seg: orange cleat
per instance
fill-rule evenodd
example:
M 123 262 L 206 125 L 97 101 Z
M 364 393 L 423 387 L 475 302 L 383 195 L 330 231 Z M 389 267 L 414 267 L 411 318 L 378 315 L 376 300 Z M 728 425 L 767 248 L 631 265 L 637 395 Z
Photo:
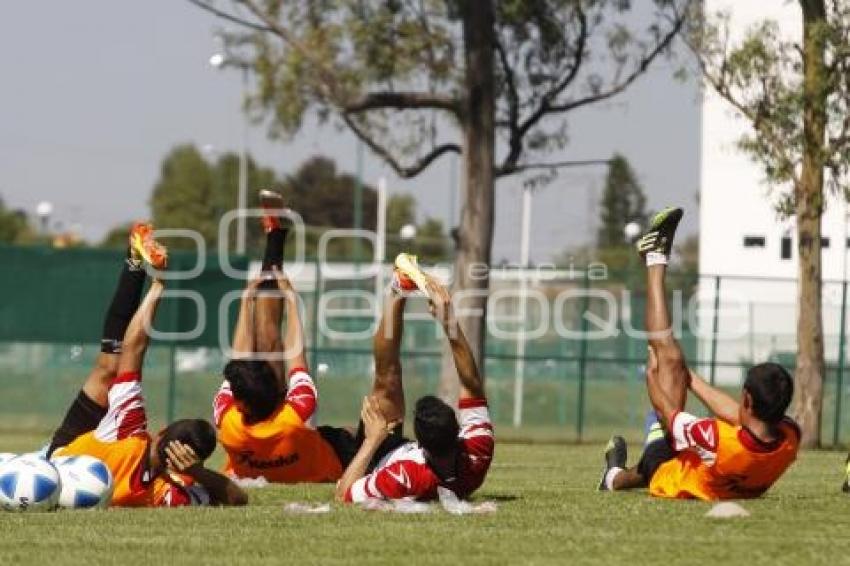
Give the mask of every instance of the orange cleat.
M 155 240 L 153 236 L 153 227 L 150 223 L 138 222 L 132 226 L 129 236 L 129 243 L 132 259 L 145 262 L 155 269 L 162 270 L 166 268 L 167 264 L 167 248 Z

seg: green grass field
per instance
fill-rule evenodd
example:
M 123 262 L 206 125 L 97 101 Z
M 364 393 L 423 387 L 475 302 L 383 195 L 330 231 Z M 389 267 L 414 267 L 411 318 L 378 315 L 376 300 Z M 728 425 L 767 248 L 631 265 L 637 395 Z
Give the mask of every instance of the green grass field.
M 441 511 L 427 515 L 398 515 L 334 506 L 330 515 L 287 515 L 282 508 L 286 501 L 326 502 L 332 495 L 331 485 L 269 487 L 251 491 L 251 506 L 238 509 L 111 510 L 28 515 L 0 514 L 0 564 L 282 564 L 483 564 L 794 564 L 850 564 L 850 513 L 846 512 L 849 499 L 838 490 L 844 455 L 836 452 L 807 452 L 764 499 L 742 503 L 753 514 L 747 518 L 720 520 L 703 517 L 711 505 L 699 502 L 665 501 L 649 498 L 645 493 L 601 494 L 594 491 L 600 467 L 600 446 L 507 444 L 498 445 L 493 469 L 476 498 L 498 501 L 499 509 L 494 515 L 454 517 Z M 29 450 L 42 438 L 10 433 L 0 435 L 0 450 Z

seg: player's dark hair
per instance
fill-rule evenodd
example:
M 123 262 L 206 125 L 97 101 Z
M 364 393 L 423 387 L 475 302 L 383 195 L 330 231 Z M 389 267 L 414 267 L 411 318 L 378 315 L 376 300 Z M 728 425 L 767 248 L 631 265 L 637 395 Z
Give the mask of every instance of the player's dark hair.
M 173 441 L 178 441 L 190 447 L 202 462 L 210 457 L 216 448 L 217 439 L 214 427 L 208 422 L 202 419 L 184 419 L 173 422 L 165 429 L 157 447 L 158 456 L 163 464 L 167 461 L 166 447 Z
M 434 455 L 441 455 L 449 453 L 456 447 L 459 430 L 459 425 L 454 410 L 447 404 L 435 396 L 430 395 L 420 398 L 416 403 L 414 413 L 414 431 L 416 439 L 425 450 Z
M 748 370 L 743 389 L 749 393 L 753 404 L 753 414 L 759 419 L 769 424 L 775 424 L 782 420 L 791 401 L 794 389 L 793 379 L 783 367 L 775 363 L 763 363 L 752 367 Z
M 234 398 L 242 403 L 249 414 L 245 415 L 250 419 L 255 422 L 264 420 L 273 414 L 278 407 L 282 397 L 277 378 L 272 368 L 267 362 L 259 360 L 232 360 L 224 367 L 224 378 L 229 382 Z

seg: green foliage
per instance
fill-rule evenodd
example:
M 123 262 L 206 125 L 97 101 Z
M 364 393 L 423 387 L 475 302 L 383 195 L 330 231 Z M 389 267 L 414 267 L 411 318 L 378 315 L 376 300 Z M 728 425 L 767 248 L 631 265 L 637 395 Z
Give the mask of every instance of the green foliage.
M 601 205 L 600 219 L 601 225 L 598 235 L 597 244 L 600 248 L 624 246 L 628 244 L 625 237 L 624 228 L 629 222 L 637 222 L 642 226 L 646 226 L 646 198 L 642 188 L 628 160 L 620 154 L 615 154 L 609 165 Z
M 827 20 L 808 24 L 809 40 L 804 48 L 797 37 L 788 37 L 778 22 L 767 19 L 752 26 L 738 39 L 730 36 L 730 13 L 722 12 L 706 15 L 694 25 L 694 34 L 690 42 L 699 56 L 702 74 L 712 88 L 752 125 L 752 129 L 738 140 L 738 146 L 763 168 L 765 183 L 774 190 L 776 209 L 785 216 L 793 214 L 801 182 L 801 167 L 806 153 L 813 159 L 813 170 L 829 170 L 826 179 L 829 189 L 847 192 L 847 177 L 850 157 L 850 83 L 846 80 L 850 69 L 850 4 L 815 2 L 825 6 Z M 825 120 L 826 134 L 823 140 L 804 132 L 804 118 L 807 114 L 817 120 Z M 805 49 L 822 53 L 825 66 L 811 65 L 807 82 L 804 65 Z M 815 195 L 819 206 L 823 205 L 822 195 Z
M 354 223 L 354 205 L 357 180 L 355 176 L 338 171 L 335 162 L 329 158 L 316 156 L 303 163 L 294 174 L 285 178 L 280 184 L 285 199 L 303 218 L 306 224 L 319 227 L 352 228 Z M 364 184 L 362 188 L 362 209 L 363 229 L 374 230 L 376 225 L 377 193 L 373 187 Z
M 218 246 L 219 237 L 219 222 L 222 215 L 237 207 L 239 157 L 231 153 L 223 154 L 213 163 L 208 162 L 193 145 L 181 145 L 171 150 L 162 163 L 160 177 L 154 188 L 150 201 L 153 223 L 160 229 L 187 229 L 196 231 L 202 236 L 208 247 Z M 250 157 L 247 162 L 247 201 L 249 208 L 256 208 L 258 204 L 257 194 L 260 189 L 275 187 L 275 175 L 270 169 L 259 168 Z M 256 241 L 261 235 L 256 221 L 248 221 L 249 239 Z M 195 245 L 185 238 L 175 238 L 167 243 L 171 246 L 188 248 Z M 235 229 L 235 221 L 230 224 L 230 242 Z M 118 233 L 107 236 L 121 240 Z
M 470 95 L 465 67 L 471 46 L 464 34 L 465 19 L 475 17 L 465 0 L 347 0 L 329 1 L 231 0 L 232 13 L 259 25 L 228 35 L 229 48 L 253 63 L 259 85 L 248 106 L 259 119 L 269 118 L 271 136 L 288 138 L 301 128 L 310 114 L 327 121 L 335 113 L 403 176 L 417 175 L 465 126 L 466 100 Z M 497 168 L 497 175 L 515 174 L 529 161 L 561 149 L 567 142 L 566 113 L 620 93 L 668 48 L 693 0 L 651 0 L 654 7 L 649 18 L 637 18 L 632 2 L 617 0 L 507 0 L 494 2 L 494 27 L 482 36 L 494 52 L 494 91 L 475 95 L 495 98 L 497 136 L 505 140 L 509 150 Z M 227 12 L 227 3 L 217 8 Z
M 13 244 L 29 244 L 37 241 L 37 235 L 35 231 L 28 221 L 26 214 L 20 210 L 11 210 L 6 207 L 1 197 L 0 200 L 0 243 Z
M 150 199 L 153 221 L 157 228 L 178 228 L 194 230 L 201 234 L 209 248 L 217 246 L 219 237 L 219 221 L 222 215 L 236 207 L 238 189 L 239 157 L 231 153 L 222 155 L 215 162 L 208 162 L 192 144 L 175 147 L 164 159 L 159 180 Z M 279 190 L 283 195 L 286 203 L 301 216 L 307 226 L 305 254 L 316 256 L 320 236 L 330 228 L 353 228 L 355 195 L 357 180 L 355 176 L 338 170 L 334 161 L 326 157 L 314 156 L 303 163 L 293 174 L 278 179 L 271 169 L 258 166 L 249 156 L 247 207 L 260 208 L 258 190 L 268 188 Z M 411 195 L 394 195 L 388 199 L 388 238 L 391 244 L 387 254 L 398 253 L 403 247 L 396 236 L 402 225 L 416 223 L 416 201 Z M 422 228 L 421 237 L 424 254 L 430 258 L 442 257 L 445 244 L 435 244 L 437 240 L 444 242 L 442 223 L 428 218 Z M 372 186 L 362 186 L 362 229 L 375 230 L 377 218 L 377 192 Z M 248 253 L 256 255 L 266 242 L 259 221 L 249 219 L 247 226 Z M 332 259 L 350 260 L 356 244 L 349 238 L 337 238 L 330 243 L 328 251 Z M 101 243 L 103 247 L 125 247 L 130 225 L 121 225 L 110 231 Z M 174 238 L 165 243 L 176 248 L 188 248 L 195 244 L 184 238 Z M 234 246 L 235 220 L 228 229 L 229 247 Z M 288 252 L 293 251 L 294 239 L 290 238 Z M 361 254 L 369 253 L 363 244 Z
M 402 194 L 389 197 L 387 204 L 387 220 L 386 218 L 387 233 L 393 235 L 397 235 L 403 226 L 410 224 L 415 224 L 415 215 L 416 203 L 414 197 L 408 194 Z

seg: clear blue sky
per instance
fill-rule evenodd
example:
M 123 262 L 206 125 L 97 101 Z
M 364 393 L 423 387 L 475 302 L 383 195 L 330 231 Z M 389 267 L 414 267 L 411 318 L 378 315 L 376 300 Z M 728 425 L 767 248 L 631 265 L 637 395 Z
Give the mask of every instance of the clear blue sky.
M 181 0 L 88 0 L 76 2 L 16 2 L 6 5 L 0 24 L 0 70 L 4 78 L 0 94 L 0 196 L 12 207 L 33 211 L 39 200 L 53 201 L 56 220 L 67 226 L 78 225 L 87 239 L 98 240 L 111 226 L 148 215 L 147 203 L 162 157 L 175 143 L 192 142 L 225 151 L 237 148 L 240 124 L 240 82 L 239 74 L 212 70 L 206 61 L 216 48 L 213 32 L 223 24 Z M 673 81 L 671 68 L 662 62 L 622 97 L 604 105 L 572 114 L 569 130 L 571 142 L 559 159 L 607 158 L 617 150 L 631 159 L 647 191 L 651 208 L 675 202 L 691 208 L 684 230 L 696 231 L 696 195 L 699 177 L 699 108 L 696 84 Z M 589 242 L 597 224 L 596 204 L 603 180 L 603 170 L 568 171 L 534 197 L 532 259 L 543 262 L 563 248 Z M 330 127 L 305 131 L 288 143 L 267 141 L 263 127 L 253 127 L 250 133 L 250 150 L 259 161 L 280 171 L 292 171 L 303 159 L 322 151 L 335 157 L 341 167 L 354 171 L 356 164 L 353 136 Z M 449 209 L 449 163 L 446 159 L 415 180 L 399 182 L 378 160 L 368 157 L 364 168 L 368 182 L 387 174 L 392 190 L 412 192 L 420 202 L 420 213 L 446 219 Z M 508 179 L 497 186 L 497 232 L 493 260 L 518 259 L 520 179 Z

